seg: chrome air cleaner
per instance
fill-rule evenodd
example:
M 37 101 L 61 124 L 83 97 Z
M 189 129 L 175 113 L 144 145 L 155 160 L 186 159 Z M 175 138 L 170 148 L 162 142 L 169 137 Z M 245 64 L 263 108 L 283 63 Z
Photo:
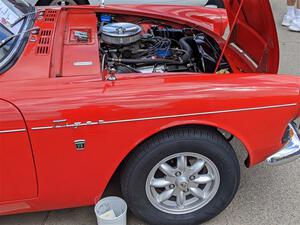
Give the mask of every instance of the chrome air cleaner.
M 119 22 L 121 23 L 111 23 L 103 26 L 101 30 L 101 34 L 102 40 L 104 43 L 118 45 L 126 45 L 131 44 L 139 40 L 140 40 L 141 36 L 140 34 L 142 30 L 140 26 L 136 24 Z

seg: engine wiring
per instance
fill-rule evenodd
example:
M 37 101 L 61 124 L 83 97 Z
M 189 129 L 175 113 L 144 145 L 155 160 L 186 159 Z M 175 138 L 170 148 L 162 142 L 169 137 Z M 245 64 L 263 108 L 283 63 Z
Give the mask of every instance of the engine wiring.
M 147 73 L 182 72 L 211 73 L 220 55 L 220 50 L 216 44 L 202 32 L 194 28 L 189 27 L 177 28 L 161 21 L 148 18 L 144 18 L 137 20 L 132 23 L 122 22 L 122 17 L 117 18 L 113 17 L 114 22 L 103 22 L 99 23 L 99 30 L 101 61 L 101 70 L 113 69 L 118 73 Z M 116 29 L 113 34 L 105 33 L 105 38 L 103 38 L 103 29 L 107 24 Z

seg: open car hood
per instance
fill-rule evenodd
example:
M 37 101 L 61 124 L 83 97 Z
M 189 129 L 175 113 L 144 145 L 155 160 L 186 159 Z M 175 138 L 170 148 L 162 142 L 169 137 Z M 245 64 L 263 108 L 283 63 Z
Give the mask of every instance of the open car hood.
M 224 50 L 225 54 L 235 55 L 237 60 L 235 63 L 238 67 L 236 69 L 242 72 L 251 72 L 274 73 L 278 73 L 279 61 L 279 47 L 277 33 L 272 11 L 269 0 L 224 0 L 224 3 L 227 10 L 231 33 L 230 33 L 227 44 Z

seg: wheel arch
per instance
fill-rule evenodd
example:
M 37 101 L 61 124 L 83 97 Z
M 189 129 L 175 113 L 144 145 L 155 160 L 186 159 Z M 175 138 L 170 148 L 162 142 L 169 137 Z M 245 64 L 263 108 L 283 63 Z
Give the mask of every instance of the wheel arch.
M 210 128 L 208 129 L 213 129 L 220 134 L 226 138 L 227 135 L 232 136 L 237 139 L 239 143 L 243 145 L 246 153 L 247 153 L 247 158 L 244 163 L 247 167 L 250 163 L 250 151 L 249 151 L 247 142 L 245 139 L 239 132 L 229 128 L 217 125 L 212 123 L 207 122 L 189 121 L 191 122 L 187 122 L 178 124 L 168 124 L 155 131 L 154 131 L 149 135 L 136 143 L 135 144 L 128 153 L 117 166 L 116 169 L 112 175 L 103 193 L 107 192 L 111 183 L 116 183 L 113 181 L 117 180 L 124 165 L 127 161 L 130 156 L 138 149 L 138 147 L 155 136 L 173 129 L 185 127 L 196 127 L 201 129 Z M 232 148 L 236 151 L 238 149 L 234 148 Z M 232 145 L 231 143 L 228 144 Z
M 248 167 L 251 160 L 251 149 L 250 145 L 247 141 L 246 137 L 243 136 L 239 131 L 225 125 L 216 124 L 212 122 L 206 121 L 184 121 L 186 122 L 177 123 L 173 123 L 167 124 L 159 129 L 158 129 L 154 131 L 149 135 L 140 140 L 133 146 L 129 152 L 124 158 L 121 162 L 126 161 L 126 160 L 137 148 L 137 147 L 153 137 L 169 130 L 175 129 L 181 127 L 189 127 L 206 128 L 210 128 L 214 129 L 221 134 L 226 137 L 227 135 L 231 135 L 235 138 L 244 146 L 248 156 L 247 160 L 245 161 L 245 165 Z

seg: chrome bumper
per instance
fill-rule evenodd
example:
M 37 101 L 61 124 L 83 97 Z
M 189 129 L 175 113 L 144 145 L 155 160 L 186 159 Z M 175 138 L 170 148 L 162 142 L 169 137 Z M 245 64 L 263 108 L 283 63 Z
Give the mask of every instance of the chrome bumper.
M 295 128 L 290 124 L 289 125 L 292 133 L 292 137 L 289 140 L 283 147 L 281 150 L 271 156 L 266 159 L 267 164 L 272 165 L 281 165 L 295 160 L 299 158 L 300 158 L 300 140 L 297 132 Z

